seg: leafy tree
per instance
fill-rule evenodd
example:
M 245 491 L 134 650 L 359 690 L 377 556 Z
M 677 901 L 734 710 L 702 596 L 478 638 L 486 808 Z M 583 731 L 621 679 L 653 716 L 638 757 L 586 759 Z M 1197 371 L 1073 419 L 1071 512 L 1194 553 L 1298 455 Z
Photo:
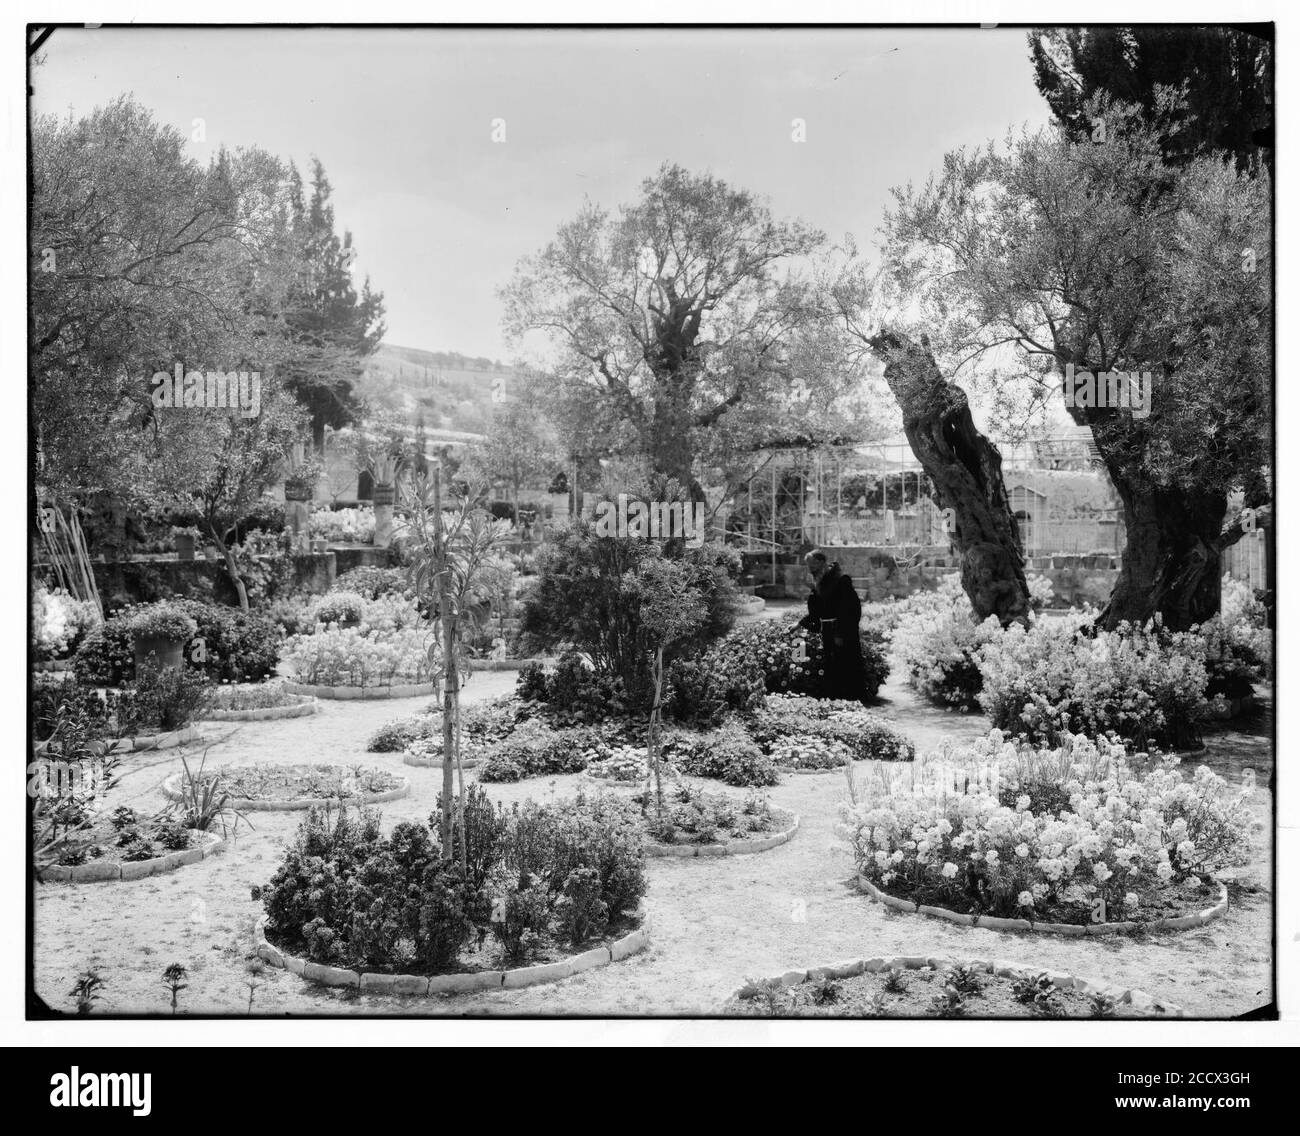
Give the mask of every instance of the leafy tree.
M 337 236 L 330 184 L 320 160 L 313 160 L 311 200 L 304 205 L 302 182 L 295 168 L 291 173 L 292 220 L 289 235 L 298 272 L 290 288 L 283 320 L 294 349 L 284 371 L 288 386 L 309 413 L 314 447 L 323 450 L 325 426 L 337 429 L 357 421 L 361 407 L 352 390 L 364 370 L 364 360 L 379 346 L 384 334 L 382 293 L 373 292 L 367 276 L 359 295 L 351 278 L 351 266 L 355 253 L 350 232 Z
M 1113 101 L 1139 106 L 1162 132 L 1161 151 L 1167 164 L 1175 165 L 1212 153 L 1227 153 L 1244 174 L 1264 167 L 1272 173 L 1272 47 L 1266 25 L 1251 29 L 1163 25 L 1035 28 L 1028 36 L 1035 82 L 1072 142 L 1090 141 L 1099 122 L 1088 110 L 1093 96 L 1108 95 Z M 1182 89 L 1182 107 L 1160 123 L 1160 90 Z
M 1174 168 L 1164 162 L 1165 138 L 1140 109 L 1097 97 L 1086 106 L 1090 120 L 1107 122 L 1106 143 L 1073 142 L 1057 128 L 1012 136 L 1004 146 L 947 154 L 942 173 L 920 189 L 897 192 L 898 206 L 886 217 L 887 294 L 907 297 L 950 375 L 971 363 L 996 392 L 1031 387 L 1039 399 L 1062 399 L 1066 367 L 1096 375 L 1119 372 L 1151 375 L 1149 415 L 1111 405 L 1066 405 L 1073 420 L 1087 426 L 1125 509 L 1127 543 L 1121 575 L 1101 621 L 1106 627 L 1159 615 L 1174 629 L 1201 622 L 1218 611 L 1221 551 L 1240 534 L 1244 519 L 1225 525 L 1229 493 L 1245 489 L 1249 506 L 1266 505 L 1270 423 L 1272 315 L 1267 258 L 1271 242 L 1269 178 L 1244 176 L 1218 155 L 1190 158 Z M 1177 114 L 1177 99 L 1165 92 L 1159 110 Z
M 562 441 L 569 455 L 607 455 L 635 450 L 645 461 L 645 472 L 672 477 L 701 497 L 696 479 L 705 467 L 797 434 L 816 439 L 838 431 L 841 420 L 860 427 L 861 407 L 846 407 L 861 375 L 846 363 L 824 285 L 805 266 L 827 246 L 824 236 L 799 222 L 777 221 L 759 199 L 716 178 L 666 164 L 642 185 L 641 197 L 614 215 L 589 202 L 538 255 L 523 260 L 503 294 L 506 331 L 514 338 L 541 331 L 555 348 L 549 371 L 557 398 L 553 418 L 572 430 Z
M 471 480 L 481 481 L 489 485 L 500 482 L 506 485 L 517 516 L 521 490 L 528 484 L 544 479 L 557 466 L 558 452 L 553 436 L 545 421 L 541 394 L 536 383 L 524 383 L 519 386 L 512 397 L 497 409 L 485 440 L 471 448 L 466 459 L 467 473 Z

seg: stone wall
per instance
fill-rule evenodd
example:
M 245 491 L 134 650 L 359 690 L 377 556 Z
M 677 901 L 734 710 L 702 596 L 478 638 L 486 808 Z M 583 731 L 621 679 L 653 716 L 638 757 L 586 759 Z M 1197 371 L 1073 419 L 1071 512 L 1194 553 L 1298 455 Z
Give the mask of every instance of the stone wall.
M 220 602 L 234 604 L 239 601 L 222 562 L 199 557 L 191 561 L 159 556 L 131 560 L 93 563 L 97 587 L 104 600 L 122 597 L 134 602 L 149 602 L 170 596 L 208 595 Z M 329 590 L 337 573 L 335 553 L 327 552 L 319 554 L 297 554 L 290 557 L 293 569 L 291 590 L 320 594 Z

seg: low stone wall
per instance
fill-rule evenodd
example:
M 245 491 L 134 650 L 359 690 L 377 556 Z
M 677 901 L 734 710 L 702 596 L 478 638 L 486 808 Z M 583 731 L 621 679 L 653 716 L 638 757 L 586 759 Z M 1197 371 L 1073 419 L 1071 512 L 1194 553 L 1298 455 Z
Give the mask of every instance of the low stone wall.
M 1106 994 L 1116 1002 L 1150 1014 L 1182 1018 L 1184 1011 L 1172 1004 L 1159 1001 L 1141 990 L 1106 985 L 1093 980 L 1052 971 L 1045 971 L 1000 960 L 969 960 L 947 959 L 931 956 L 897 956 L 893 958 L 876 957 L 814 967 L 807 970 L 792 970 L 759 982 L 779 982 L 788 988 L 807 981 L 837 980 L 890 970 L 943 969 L 950 965 L 970 965 L 997 977 L 1012 979 L 1031 978 L 1043 973 L 1061 990 L 1075 990 L 1085 995 Z M 725 1014 L 726 1005 L 738 997 L 746 987 L 742 986 L 733 992 L 719 1011 Z
M 290 695 L 295 701 L 282 706 L 242 710 L 212 709 L 204 713 L 204 718 L 216 721 L 242 721 L 275 720 L 310 716 L 318 711 L 319 703 L 314 696 Z
M 1229 903 L 1227 888 L 1221 884 L 1219 901 L 1215 906 L 1187 916 L 1165 918 L 1152 921 L 1124 921 L 1112 923 L 1063 924 L 962 913 L 935 906 L 925 905 L 889 895 L 877 887 L 859 872 L 856 877 L 858 887 L 886 907 L 902 912 L 922 914 L 961 925 L 993 930 L 1059 934 L 1078 937 L 1112 935 L 1131 931 L 1182 930 L 1202 926 L 1227 914 Z
M 190 726 L 174 731 L 151 735 L 139 735 L 135 737 L 115 739 L 106 744 L 105 753 L 123 753 L 169 749 L 200 740 L 202 735 L 196 726 Z M 48 748 L 48 741 L 34 743 L 34 753 L 38 756 L 44 755 Z
M 49 865 L 36 868 L 36 878 L 42 882 L 65 882 L 78 883 L 134 880 L 167 873 L 224 851 L 228 843 L 226 839 L 206 834 L 205 842 L 199 846 L 168 853 L 163 856 L 141 861 L 120 861 L 96 860 L 80 865 Z
M 635 912 L 641 923 L 637 929 L 609 943 L 557 962 L 505 970 L 433 976 L 380 974 L 324 965 L 287 955 L 265 938 L 266 915 L 258 921 L 255 934 L 257 955 L 267 963 L 322 985 L 352 987 L 362 992 L 424 996 L 469 993 L 501 989 L 514 989 L 552 982 L 627 958 L 646 949 L 650 942 L 650 919 L 643 899 Z

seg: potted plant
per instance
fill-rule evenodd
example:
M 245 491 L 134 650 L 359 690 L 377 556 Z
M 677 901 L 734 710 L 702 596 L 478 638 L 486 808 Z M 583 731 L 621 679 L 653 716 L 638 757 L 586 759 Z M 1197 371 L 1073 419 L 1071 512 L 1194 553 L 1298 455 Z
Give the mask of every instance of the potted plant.
M 183 653 L 185 644 L 195 637 L 198 629 L 196 622 L 179 607 L 165 601 L 143 607 L 131 618 L 130 627 L 133 639 L 135 661 L 138 668 L 152 653 L 162 667 L 179 667 L 183 665 Z
M 193 526 L 174 526 L 172 530 L 174 545 L 179 559 L 183 561 L 194 561 L 196 546 L 200 534 L 198 528 Z

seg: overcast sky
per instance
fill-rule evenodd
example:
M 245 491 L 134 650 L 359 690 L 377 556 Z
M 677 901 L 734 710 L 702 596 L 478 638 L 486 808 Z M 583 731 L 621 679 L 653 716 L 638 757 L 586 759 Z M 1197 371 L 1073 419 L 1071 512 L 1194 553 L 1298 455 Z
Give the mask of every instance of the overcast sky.
M 59 29 L 43 50 L 48 63 L 34 73 L 36 111 L 81 114 L 126 91 L 189 138 L 194 118 L 205 120 L 206 142 L 188 144 L 203 159 L 218 146 L 256 145 L 304 165 L 319 156 L 334 186 L 337 221 L 354 232 L 358 267 L 386 296 L 389 343 L 508 359 L 496 294 L 521 256 L 539 249 L 587 196 L 610 208 L 635 197 L 639 182 L 668 159 L 767 196 L 778 216 L 797 216 L 837 237 L 847 232 L 870 245 L 893 185 L 925 179 L 949 149 L 1002 137 L 1010 125 L 1046 123 L 1047 107 L 1034 88 L 1023 30 L 670 30 L 586 31 Z M 794 118 L 806 120 L 807 143 L 790 141 Z M 492 142 L 493 119 L 505 119 L 506 142 Z

